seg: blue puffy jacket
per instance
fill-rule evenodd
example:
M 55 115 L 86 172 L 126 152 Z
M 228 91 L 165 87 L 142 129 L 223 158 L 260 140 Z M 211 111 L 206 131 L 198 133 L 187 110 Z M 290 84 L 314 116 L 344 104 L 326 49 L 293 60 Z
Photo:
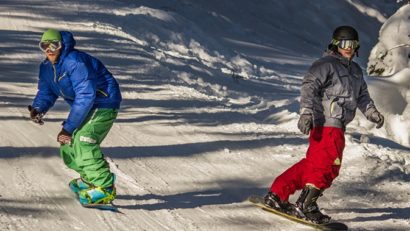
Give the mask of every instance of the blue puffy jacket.
M 47 59 L 42 62 L 40 67 L 38 87 L 38 91 L 32 106 L 40 112 L 45 113 L 52 107 L 59 96 L 63 97 L 66 102 L 71 106 L 71 110 L 67 119 L 64 123 L 63 127 L 67 132 L 72 133 L 81 126 L 90 111 L 95 108 L 111 108 L 118 109 L 122 99 L 118 83 L 111 74 L 99 60 L 83 52 L 74 49 L 75 43 L 72 33 L 65 31 L 61 31 L 63 47 L 58 62 L 53 64 Z

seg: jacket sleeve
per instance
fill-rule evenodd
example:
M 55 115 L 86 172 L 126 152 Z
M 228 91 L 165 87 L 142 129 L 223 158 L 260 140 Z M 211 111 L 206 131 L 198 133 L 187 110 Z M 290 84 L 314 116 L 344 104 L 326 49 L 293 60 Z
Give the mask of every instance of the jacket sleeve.
M 320 104 L 320 100 L 322 92 L 323 86 L 325 86 L 328 77 L 331 69 L 330 64 L 331 63 L 321 62 L 316 61 L 310 68 L 307 74 L 304 76 L 301 88 L 301 95 L 300 104 L 301 114 L 312 113 L 315 107 L 315 105 Z
M 38 85 L 38 90 L 36 95 L 32 104 L 32 107 L 37 109 L 40 113 L 45 113 L 53 106 L 56 101 L 58 97 L 58 95 L 57 95 L 52 91 L 50 86 L 46 79 L 45 80 L 46 77 L 42 74 L 41 67 L 40 68 L 39 78 Z
M 74 66 L 70 77 L 75 94 L 75 98 L 71 107 L 68 117 L 63 126 L 64 129 L 71 134 L 73 133 L 75 129 L 79 128 L 86 118 L 93 106 L 96 95 L 96 81 L 94 73 L 91 67 L 87 67 L 85 63 L 81 62 L 77 62 Z
M 366 114 L 366 111 L 370 109 L 371 108 L 375 108 L 375 106 L 373 100 L 372 100 L 368 91 L 367 85 L 363 77 L 361 80 L 362 81 L 359 94 L 358 99 L 357 101 L 359 110 L 364 114 Z

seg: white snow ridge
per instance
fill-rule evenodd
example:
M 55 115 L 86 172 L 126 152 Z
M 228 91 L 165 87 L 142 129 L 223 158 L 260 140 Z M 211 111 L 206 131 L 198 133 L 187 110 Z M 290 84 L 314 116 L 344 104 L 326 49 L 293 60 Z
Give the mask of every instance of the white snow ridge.
M 266 194 L 273 179 L 304 156 L 308 145 L 307 137 L 297 130 L 301 80 L 312 62 L 319 58 L 329 42 L 334 28 L 341 25 L 353 25 L 360 33 L 360 56 L 355 60 L 369 73 L 366 77 L 372 98 L 386 119 L 385 127 L 377 129 L 359 113 L 346 130 L 346 146 L 340 175 L 318 201 L 321 208 L 334 219 L 348 225 L 351 230 L 410 230 L 410 115 L 409 60 L 410 8 L 406 1 L 339 0 L 294 1 L 274 0 L 245 1 L 173 0 L 117 0 L 83 1 L 2 0 L 0 6 L 0 230 L 213 230 L 307 230 L 307 227 L 270 215 L 245 201 L 250 194 Z M 122 213 L 83 208 L 68 188 L 68 182 L 79 175 L 66 167 L 60 157 L 56 137 L 70 108 L 60 99 L 45 117 L 42 127 L 30 121 L 27 109 L 37 91 L 38 67 L 44 57 L 38 47 L 40 36 L 48 28 L 72 31 L 77 41 L 76 48 L 87 52 L 101 60 L 118 80 L 124 97 L 118 118 L 102 147 L 113 172 L 117 175 L 117 196 L 115 203 Z

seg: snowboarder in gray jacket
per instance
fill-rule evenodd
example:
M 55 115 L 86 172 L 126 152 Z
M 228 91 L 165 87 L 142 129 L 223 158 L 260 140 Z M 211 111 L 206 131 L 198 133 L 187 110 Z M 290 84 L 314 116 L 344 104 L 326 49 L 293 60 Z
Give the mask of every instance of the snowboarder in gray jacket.
M 304 77 L 301 89 L 300 110 L 300 118 L 298 122 L 298 127 L 302 133 L 309 135 L 309 146 L 306 157 L 291 167 L 275 179 L 268 193 L 265 197 L 265 204 L 271 207 L 311 221 L 317 223 L 324 223 L 329 221 L 330 217 L 321 213 L 316 201 L 323 191 L 331 186 L 332 181 L 338 176 L 342 160 L 343 152 L 345 145 L 344 132 L 347 124 L 354 119 L 357 107 L 363 113 L 369 121 L 376 123 L 377 129 L 383 126 L 384 118 L 376 108 L 374 103 L 369 94 L 360 66 L 351 60 L 357 53 L 360 46 L 358 33 L 352 26 L 342 26 L 335 29 L 332 39 L 324 56 L 312 64 L 308 72 Z M 297 190 L 302 190 L 301 194 L 294 207 L 288 201 L 290 195 Z

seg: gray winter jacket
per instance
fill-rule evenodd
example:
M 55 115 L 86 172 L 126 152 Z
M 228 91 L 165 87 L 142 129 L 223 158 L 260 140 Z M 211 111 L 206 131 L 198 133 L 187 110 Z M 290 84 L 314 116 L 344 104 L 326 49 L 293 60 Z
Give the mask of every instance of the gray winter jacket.
M 357 107 L 366 115 L 366 111 L 375 106 L 369 94 L 365 80 L 364 81 L 362 70 L 358 64 L 330 51 L 327 51 L 324 56 L 312 64 L 308 72 L 304 77 L 301 89 L 301 98 L 300 102 L 301 108 L 301 114 L 313 114 L 314 123 L 314 127 L 320 126 L 337 127 L 345 129 L 346 125 L 354 119 Z

